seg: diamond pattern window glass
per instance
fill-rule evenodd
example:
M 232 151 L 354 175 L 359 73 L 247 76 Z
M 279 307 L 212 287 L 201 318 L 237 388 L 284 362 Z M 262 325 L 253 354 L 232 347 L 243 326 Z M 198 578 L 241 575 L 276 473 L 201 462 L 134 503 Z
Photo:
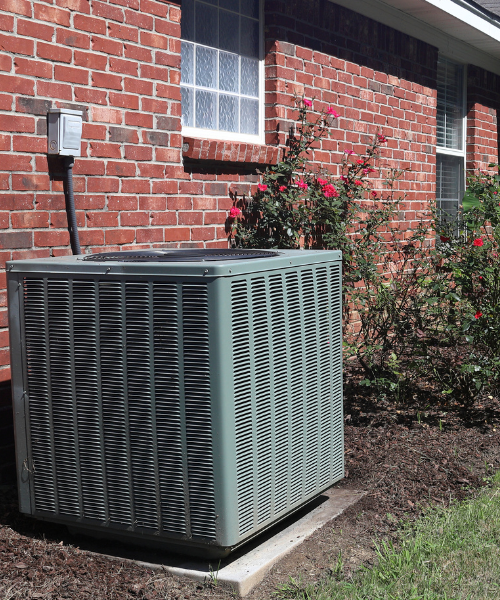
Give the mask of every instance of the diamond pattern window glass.
M 192 127 L 236 134 L 258 135 L 261 109 L 260 94 L 260 41 L 259 0 L 182 0 L 181 35 L 182 39 L 181 66 L 182 122 L 184 127 Z

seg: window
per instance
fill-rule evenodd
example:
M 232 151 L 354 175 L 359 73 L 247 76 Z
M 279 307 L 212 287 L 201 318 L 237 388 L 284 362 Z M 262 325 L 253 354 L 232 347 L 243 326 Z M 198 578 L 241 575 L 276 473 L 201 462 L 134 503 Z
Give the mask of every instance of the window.
M 456 217 L 465 189 L 465 103 L 464 80 L 464 66 L 453 62 L 441 56 L 438 61 L 437 78 L 437 141 L 436 174 L 436 195 L 438 207 L 452 219 Z
M 182 25 L 181 84 L 183 133 L 243 141 L 260 141 L 263 104 L 261 100 L 262 96 L 261 31 L 260 0 L 182 0 Z

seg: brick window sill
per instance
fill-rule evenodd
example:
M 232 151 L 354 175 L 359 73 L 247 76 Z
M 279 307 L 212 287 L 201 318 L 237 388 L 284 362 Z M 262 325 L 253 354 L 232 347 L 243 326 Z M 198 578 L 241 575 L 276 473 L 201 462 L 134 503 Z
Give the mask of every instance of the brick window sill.
M 192 160 L 232 163 L 242 163 L 256 165 L 269 165 L 278 163 L 280 148 L 275 146 L 262 145 L 239 142 L 195 138 L 184 136 L 182 149 L 183 157 Z

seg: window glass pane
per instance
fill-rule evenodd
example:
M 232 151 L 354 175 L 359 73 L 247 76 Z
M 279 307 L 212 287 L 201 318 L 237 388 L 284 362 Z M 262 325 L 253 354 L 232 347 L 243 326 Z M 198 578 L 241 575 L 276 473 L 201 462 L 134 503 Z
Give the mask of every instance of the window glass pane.
M 194 84 L 194 48 L 193 44 L 182 42 L 181 45 L 181 82 L 185 83 Z
M 196 26 L 195 41 L 198 43 L 213 47 L 218 47 L 218 8 L 198 2 L 196 4 L 196 16 L 195 20 Z
M 218 4 L 218 0 L 202 0 L 205 2 L 211 4 L 216 5 Z
M 230 52 L 239 53 L 239 15 L 222 9 L 219 14 L 219 22 L 220 26 L 219 31 L 219 47 Z
M 236 96 L 224 95 L 222 93 L 219 97 L 219 129 L 225 131 L 238 132 L 238 97 Z
M 194 89 L 181 86 L 181 97 L 182 115 L 181 122 L 183 126 L 194 126 Z
M 252 100 L 244 98 L 241 98 L 240 113 L 240 132 L 247 134 L 258 134 L 258 121 L 259 111 L 258 100 Z
M 196 49 L 196 85 L 206 87 L 213 88 L 217 88 L 217 50 L 198 46 Z
M 438 207 L 453 218 L 457 217 L 458 208 L 464 193 L 463 187 L 463 158 L 459 157 L 441 154 L 438 153 L 436 159 L 436 198 Z
M 182 39 L 190 41 L 194 41 L 194 0 L 182 0 L 181 25 L 181 35 Z
M 196 90 L 196 127 L 211 129 L 217 129 L 217 114 L 216 110 L 217 100 L 216 93 L 202 90 Z
M 238 93 L 239 69 L 239 58 L 237 55 L 220 52 L 219 57 L 219 89 L 225 91 L 233 92 Z
M 245 17 L 241 17 L 241 37 L 240 41 L 241 45 L 241 55 L 259 58 L 259 22 Z
M 241 60 L 241 94 L 258 97 L 259 93 L 259 63 L 257 59 L 242 57 Z
M 255 18 L 259 18 L 259 0 L 240 0 L 241 4 L 241 13 L 244 15 Z
M 437 79 L 437 145 L 446 148 L 458 150 L 463 150 L 463 67 L 445 59 L 441 58 L 438 62 Z
M 239 11 L 239 0 L 219 0 L 219 6 L 222 8 L 228 9 L 237 12 Z

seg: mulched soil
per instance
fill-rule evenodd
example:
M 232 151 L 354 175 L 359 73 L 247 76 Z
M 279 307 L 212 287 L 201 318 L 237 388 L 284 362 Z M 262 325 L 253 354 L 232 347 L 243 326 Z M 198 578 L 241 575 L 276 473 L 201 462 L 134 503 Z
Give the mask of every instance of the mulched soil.
M 484 485 L 486 478 L 500 468 L 500 401 L 487 396 L 478 400 L 473 409 L 466 411 L 452 404 L 440 406 L 431 394 L 421 393 L 407 405 L 395 405 L 352 388 L 345 392 L 345 440 L 347 476 L 338 486 L 367 491 L 365 497 L 339 517 L 323 527 L 275 566 L 263 582 L 247 597 L 251 600 L 269 599 L 279 587 L 289 583 L 291 577 L 303 583 L 317 581 L 331 573 L 341 551 L 347 577 L 360 566 L 373 564 L 375 557 L 374 539 L 395 539 L 401 521 L 413 520 L 426 506 L 447 505 L 452 501 L 464 499 Z M 15 489 L 6 487 L 0 490 L 0 599 L 7 600 L 21 599 L 70 600 L 142 600 L 227 599 L 234 595 L 211 581 L 201 584 L 135 565 L 126 561 L 98 556 L 87 548 L 100 549 L 99 545 L 70 537 L 65 528 L 35 521 L 18 513 Z M 123 548 L 115 548 L 118 556 L 123 556 Z

